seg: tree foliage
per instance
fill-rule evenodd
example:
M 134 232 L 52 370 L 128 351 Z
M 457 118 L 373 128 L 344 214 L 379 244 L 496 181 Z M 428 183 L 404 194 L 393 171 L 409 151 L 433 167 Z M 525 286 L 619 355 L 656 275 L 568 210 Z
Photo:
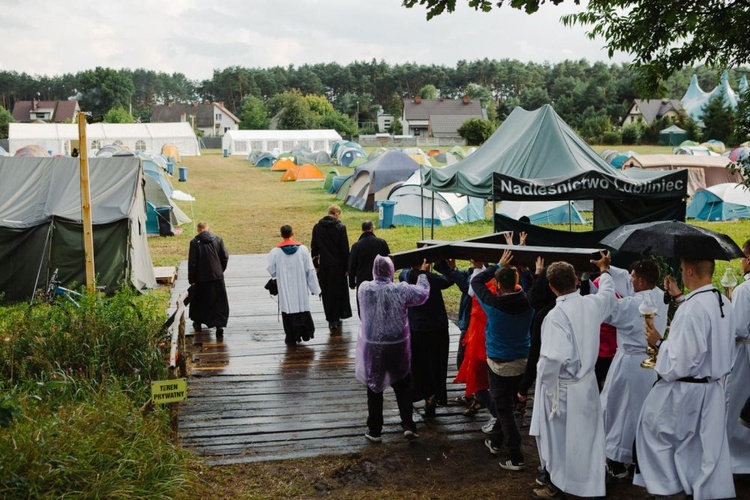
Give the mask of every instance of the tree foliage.
M 135 92 L 135 88 L 129 72 L 98 67 L 93 70 L 87 70 L 80 74 L 79 79 L 80 86 L 78 90 L 83 94 L 81 101 L 81 108 L 90 111 L 95 115 L 100 115 L 117 106 L 124 107 L 128 106 L 132 97 Z
M 14 121 L 11 113 L 7 109 L 0 105 L 0 139 L 8 138 L 8 132 L 9 126 L 8 124 Z
M 710 99 L 704 106 L 702 120 L 704 125 L 703 132 L 703 137 L 707 140 L 718 140 L 730 144 L 734 142 L 735 124 L 736 115 L 734 110 L 725 105 L 723 93 L 719 93 Z
M 107 112 L 104 116 L 104 123 L 134 123 L 135 121 L 132 115 L 126 110 L 122 106 L 118 105 Z
M 467 141 L 468 144 L 475 145 L 481 145 L 492 135 L 495 130 L 495 128 L 489 120 L 473 118 L 464 122 L 458 130 L 458 134 Z
M 579 24 L 590 29 L 586 34 L 593 39 L 604 37 L 610 58 L 617 51 L 626 52 L 632 56 L 639 87 L 649 95 L 661 96 L 670 75 L 684 67 L 700 62 L 719 67 L 736 66 L 750 62 L 750 46 L 747 42 L 746 28 L 750 22 L 750 11 L 747 0 L 589 0 L 582 12 L 562 16 L 563 24 L 570 26 Z M 479 11 L 488 12 L 507 3 L 511 7 L 531 13 L 536 12 L 544 0 L 465 0 L 469 7 Z M 426 7 L 428 19 L 455 10 L 457 0 L 404 0 L 403 5 L 409 9 L 417 5 Z M 547 0 L 556 5 L 566 0 Z M 580 0 L 571 0 L 573 4 L 580 5 Z
M 239 128 L 247 130 L 259 130 L 268 129 L 269 121 L 268 111 L 266 105 L 260 98 L 253 96 L 248 96 L 243 103 L 239 117 L 240 121 Z

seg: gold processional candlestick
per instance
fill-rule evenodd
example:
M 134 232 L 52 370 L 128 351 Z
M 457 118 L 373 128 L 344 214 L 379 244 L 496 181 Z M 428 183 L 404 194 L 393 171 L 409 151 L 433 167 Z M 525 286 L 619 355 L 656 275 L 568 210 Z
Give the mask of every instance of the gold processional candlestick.
M 652 347 L 651 345 L 647 345 L 646 352 L 648 357 L 641 362 L 640 366 L 645 369 L 654 369 L 656 364 L 657 352 L 656 348 Z M 653 319 L 655 314 L 652 312 L 647 313 L 643 313 L 642 315 L 644 319 L 647 326 L 653 327 Z

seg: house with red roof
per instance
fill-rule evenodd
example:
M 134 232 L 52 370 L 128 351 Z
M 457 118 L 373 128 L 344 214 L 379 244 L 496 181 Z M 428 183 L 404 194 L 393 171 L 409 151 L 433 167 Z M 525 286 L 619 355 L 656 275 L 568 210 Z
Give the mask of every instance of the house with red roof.
M 42 101 L 34 99 L 30 101 L 16 101 L 13 108 L 12 115 L 14 120 L 19 123 L 29 123 L 42 121 L 48 123 L 72 123 L 76 121 L 77 114 L 81 111 L 78 100 Z

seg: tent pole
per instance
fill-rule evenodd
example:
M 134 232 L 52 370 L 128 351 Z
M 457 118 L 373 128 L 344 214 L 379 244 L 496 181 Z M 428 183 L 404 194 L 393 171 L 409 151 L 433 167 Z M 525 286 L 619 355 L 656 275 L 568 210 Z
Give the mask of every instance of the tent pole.
M 421 239 L 423 240 L 425 239 L 424 208 L 424 179 L 421 167 L 420 168 L 420 201 L 421 223 Z
M 493 229 L 493 233 L 496 232 L 495 221 L 496 207 L 497 205 L 496 200 L 493 196 L 492 203 L 492 215 Z
M 434 191 L 435 190 L 431 191 L 432 196 L 431 197 L 431 239 L 434 239 L 434 214 L 435 216 L 434 209 L 435 199 L 434 195 Z
M 95 291 L 95 276 L 94 255 L 93 232 L 91 209 L 91 201 L 86 133 L 86 127 L 87 123 L 85 113 L 81 112 L 78 115 L 79 147 L 80 177 L 84 249 L 86 285 L 89 292 Z
M 568 202 L 569 222 L 569 232 L 572 232 L 572 202 L 570 199 Z

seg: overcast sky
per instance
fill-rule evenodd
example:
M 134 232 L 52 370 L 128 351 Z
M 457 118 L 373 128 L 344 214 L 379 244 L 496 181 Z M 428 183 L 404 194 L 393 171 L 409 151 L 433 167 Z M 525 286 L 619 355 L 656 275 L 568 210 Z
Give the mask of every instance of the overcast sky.
M 609 61 L 602 40 L 590 41 L 581 27 L 565 28 L 559 20 L 561 15 L 579 9 L 570 0 L 559 6 L 545 4 L 532 16 L 506 6 L 485 14 L 466 7 L 467 0 L 458 0 L 457 12 L 442 15 L 428 22 L 424 7 L 404 8 L 399 0 L 102 0 L 0 0 L 0 70 L 24 72 L 34 75 L 59 75 L 97 67 L 144 68 L 168 73 L 179 72 L 194 80 L 209 79 L 215 70 L 230 66 L 265 67 L 337 62 L 343 65 L 356 61 L 384 60 L 388 65 L 408 62 L 454 66 L 458 60 L 499 59 L 555 63 L 567 59 L 582 59 L 619 63 L 629 61 L 627 55 L 619 54 Z

